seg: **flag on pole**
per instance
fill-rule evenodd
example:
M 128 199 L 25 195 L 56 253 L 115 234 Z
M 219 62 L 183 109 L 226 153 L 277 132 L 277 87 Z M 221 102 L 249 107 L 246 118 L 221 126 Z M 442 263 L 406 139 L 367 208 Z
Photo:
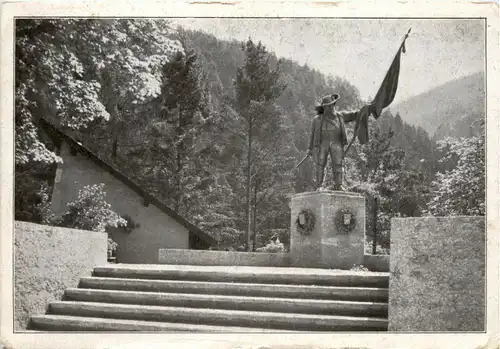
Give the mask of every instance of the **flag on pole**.
M 380 87 L 374 99 L 371 104 L 375 106 L 374 118 L 375 116 L 376 120 L 380 115 L 383 109 L 390 105 L 394 99 L 397 90 L 399 77 L 401 52 L 406 53 L 405 42 L 409 35 L 411 28 L 410 28 L 403 41 Z
M 400 66 L 400 62 L 401 52 L 406 53 L 405 42 L 409 35 L 411 27 L 405 36 L 381 85 L 374 99 L 371 104 L 375 109 L 371 111 L 376 119 L 380 117 L 382 110 L 391 104 L 395 97 L 398 85 Z M 368 132 L 368 118 L 370 114 L 368 106 L 364 106 L 360 111 L 355 125 L 353 138 L 347 147 L 345 153 L 349 150 L 356 137 L 358 138 L 360 144 L 364 144 L 368 142 L 369 135 Z

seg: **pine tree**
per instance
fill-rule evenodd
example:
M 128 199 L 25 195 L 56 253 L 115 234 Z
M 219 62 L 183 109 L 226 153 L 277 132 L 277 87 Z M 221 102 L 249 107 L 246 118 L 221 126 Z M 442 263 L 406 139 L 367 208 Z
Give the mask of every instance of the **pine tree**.
M 275 102 L 285 87 L 280 82 L 280 76 L 279 67 L 272 69 L 269 64 L 269 55 L 265 48 L 260 42 L 256 45 L 249 39 L 242 48 L 245 53 L 245 64 L 238 69 L 235 83 L 236 93 L 236 104 L 238 115 L 245 121 L 245 154 L 246 160 L 245 164 L 246 202 L 246 248 L 250 250 L 250 244 L 252 228 L 252 201 L 256 200 L 256 191 L 260 190 L 254 185 L 259 182 L 254 180 L 254 176 L 260 176 L 259 181 L 264 182 L 270 179 L 264 172 L 264 164 L 268 158 L 273 158 L 273 153 L 279 150 L 278 145 L 280 138 L 279 130 L 282 122 L 281 113 Z
M 160 96 L 154 101 L 154 109 L 156 117 L 150 124 L 150 138 L 154 139 L 152 146 L 149 148 L 151 164 L 154 168 L 153 176 L 157 180 L 163 180 L 165 191 L 162 196 L 171 203 L 176 211 L 185 212 L 189 206 L 187 202 L 187 195 L 197 186 L 203 186 L 209 175 L 203 168 L 201 161 L 204 153 L 210 152 L 210 140 L 207 136 L 210 131 L 209 123 L 213 113 L 207 88 L 204 84 L 204 77 L 197 63 L 197 55 L 186 49 L 186 53 L 178 52 L 172 60 L 163 66 L 163 79 Z

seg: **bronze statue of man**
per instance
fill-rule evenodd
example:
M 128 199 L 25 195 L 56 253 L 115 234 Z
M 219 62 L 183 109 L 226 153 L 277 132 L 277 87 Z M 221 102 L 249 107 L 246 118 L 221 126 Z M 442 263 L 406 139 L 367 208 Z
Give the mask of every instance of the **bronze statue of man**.
M 376 110 L 373 105 L 367 105 L 359 110 L 355 111 L 337 111 L 335 108 L 336 103 L 340 97 L 337 93 L 322 98 L 321 104 L 316 106 L 317 115 L 312 119 L 308 155 L 313 157 L 313 161 L 316 165 L 316 190 L 322 186 L 324 178 L 324 171 L 327 163 L 328 155 L 331 159 L 334 181 L 335 183 L 334 190 L 343 190 L 342 184 L 343 178 L 343 170 L 344 148 L 348 143 L 345 124 L 357 120 L 361 111 L 367 116 Z

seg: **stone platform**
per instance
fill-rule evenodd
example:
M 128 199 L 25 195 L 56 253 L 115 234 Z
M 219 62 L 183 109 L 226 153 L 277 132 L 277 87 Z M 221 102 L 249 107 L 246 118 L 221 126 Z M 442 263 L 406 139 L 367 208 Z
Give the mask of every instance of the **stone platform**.
M 291 232 L 290 253 L 291 265 L 298 267 L 349 269 L 356 265 L 363 265 L 364 253 L 365 219 L 365 197 L 357 193 L 338 191 L 321 191 L 301 193 L 293 196 L 291 203 Z

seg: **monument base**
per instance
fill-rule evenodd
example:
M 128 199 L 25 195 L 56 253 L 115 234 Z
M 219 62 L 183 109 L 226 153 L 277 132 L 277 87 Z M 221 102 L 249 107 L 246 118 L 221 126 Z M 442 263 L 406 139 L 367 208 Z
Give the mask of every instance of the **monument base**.
M 303 192 L 293 196 L 291 202 L 291 230 L 290 251 L 291 265 L 297 267 L 309 267 L 339 269 L 349 269 L 356 265 L 363 265 L 365 232 L 365 197 L 357 193 L 338 191 Z

